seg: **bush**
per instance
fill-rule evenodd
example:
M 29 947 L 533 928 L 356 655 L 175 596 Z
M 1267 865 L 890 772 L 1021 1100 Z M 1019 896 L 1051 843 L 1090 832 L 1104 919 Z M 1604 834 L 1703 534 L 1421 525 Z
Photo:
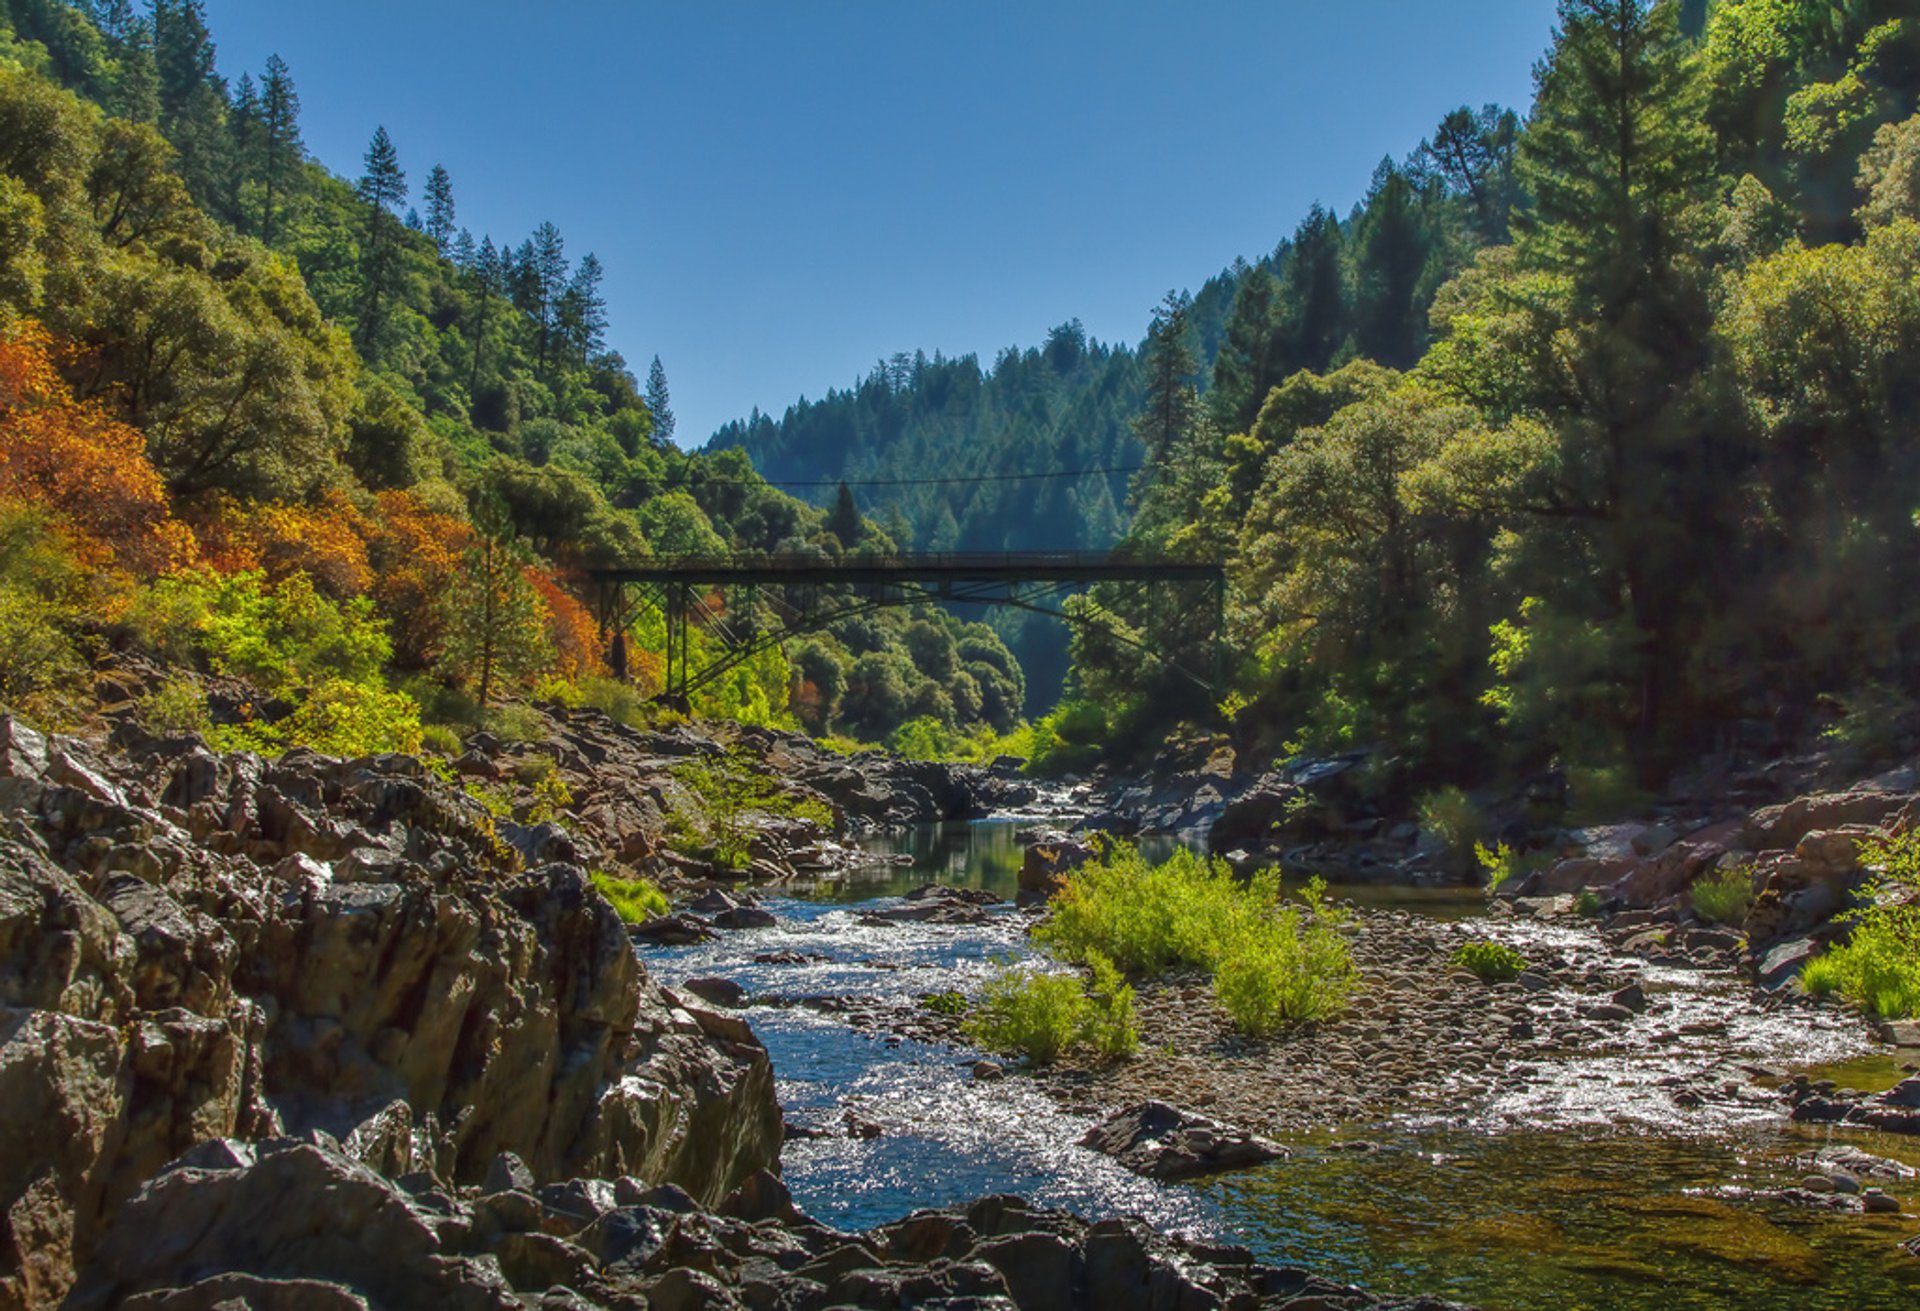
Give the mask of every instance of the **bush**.
M 944 992 L 924 995 L 920 1000 L 922 1007 L 932 1013 L 947 1016 L 959 1016 L 965 1014 L 968 1008 L 965 997 L 957 991 Z
M 1452 955 L 1452 963 L 1488 982 L 1508 981 L 1516 978 L 1526 967 L 1526 962 L 1515 950 L 1502 944 L 1484 939 L 1462 944 Z
M 480 727 L 506 744 L 529 745 L 544 741 L 547 735 L 547 723 L 538 712 L 529 706 L 514 704 L 497 704 L 480 714 Z
M 1483 843 L 1477 843 L 1474 848 L 1475 859 L 1487 877 L 1485 891 L 1491 897 L 1510 880 L 1518 878 L 1550 864 L 1553 858 L 1550 852 L 1525 853 L 1502 842 L 1491 849 Z
M 211 718 L 205 697 L 199 686 L 189 678 L 175 677 L 168 679 L 161 687 L 140 699 L 137 712 L 139 721 L 148 731 L 159 735 L 194 734 L 207 735 L 211 729 Z
M 278 721 L 253 720 L 237 725 L 217 725 L 208 732 L 210 743 L 222 751 L 249 750 L 276 755 L 294 747 L 306 747 L 326 755 L 350 758 L 391 752 L 418 755 L 423 740 L 418 707 L 409 696 L 374 685 L 334 679 L 313 690 L 290 716 Z
M 743 870 L 751 863 L 752 814 L 802 820 L 832 832 L 835 820 L 830 808 L 815 798 L 799 796 L 783 789 L 777 779 L 758 772 L 749 754 L 734 748 L 715 760 L 692 760 L 674 769 L 674 778 L 693 794 L 699 809 L 691 815 L 676 811 L 670 816 L 676 847 L 728 869 Z
M 427 724 L 422 727 L 421 739 L 423 749 L 445 756 L 457 756 L 464 750 L 461 738 L 453 728 L 444 724 Z
M 1920 885 L 1920 835 L 1908 834 L 1892 839 L 1863 842 L 1862 857 L 1881 873 L 1865 887 L 1866 904 L 1845 916 L 1851 922 L 1846 940 L 1807 964 L 1800 979 L 1803 989 L 1816 996 L 1837 995 L 1889 1020 L 1920 1014 L 1920 905 L 1906 900 Z
M 665 915 L 670 911 L 670 904 L 662 891 L 650 881 L 641 877 L 621 877 L 594 870 L 589 876 L 591 883 L 611 904 L 622 921 L 629 924 L 643 923 L 652 918 Z
M 67 608 L 22 588 L 0 585 L 0 704 L 18 708 L 43 708 L 48 702 L 65 700 L 61 693 L 84 681 L 89 667 L 73 634 L 73 615 Z
M 982 1047 L 999 1053 L 1021 1055 L 1034 1065 L 1047 1065 L 1073 1047 L 1085 1045 L 1108 1059 L 1130 1054 L 1137 1045 L 1133 988 L 1124 984 L 1111 961 L 1096 955 L 1091 962 L 1093 977 L 1091 992 L 1076 975 L 1045 973 L 1022 967 L 1007 968 L 988 980 L 971 1017 L 963 1024 L 963 1033 Z
M 1241 1031 L 1256 1037 L 1270 1035 L 1288 1025 L 1322 1019 L 1343 1009 L 1359 979 L 1348 945 L 1321 901 L 1322 886 L 1317 879 L 1306 889 L 1306 907 L 1286 905 L 1275 918 L 1240 928 L 1215 967 L 1214 996 Z
M 180 662 L 197 653 L 216 671 L 245 678 L 281 696 L 334 681 L 363 683 L 375 680 L 392 653 L 383 623 L 375 617 L 369 599 L 335 602 L 319 594 L 304 574 L 296 574 L 270 586 L 258 571 L 222 575 L 203 570 L 178 573 L 159 579 L 136 600 L 127 619 L 138 640 L 164 658 Z
M 1697 880 L 1689 889 L 1689 899 L 1696 914 L 1706 920 L 1722 924 L 1737 926 L 1743 923 L 1755 900 L 1751 866 L 1741 863 L 1722 868 Z
M 1417 805 L 1420 827 L 1443 843 L 1448 853 L 1461 861 L 1468 859 L 1486 835 L 1486 818 L 1465 791 L 1455 786 L 1446 786 L 1427 794 Z
M 1155 975 L 1177 965 L 1195 965 L 1211 972 L 1216 996 L 1240 1029 L 1254 1035 L 1269 1034 L 1285 1024 L 1321 1018 L 1343 1007 L 1358 980 L 1348 945 L 1339 931 L 1342 918 L 1322 901 L 1324 884 L 1316 879 L 1305 889 L 1304 904 L 1281 905 L 1278 878 L 1269 871 L 1243 883 L 1220 858 L 1207 859 L 1183 848 L 1160 865 L 1149 865 L 1130 843 L 1114 843 L 1097 859 L 1075 870 L 1052 904 L 1052 916 L 1033 936 L 1069 960 L 1108 961 L 1129 972 Z
M 649 725 L 648 709 L 645 699 L 636 688 L 613 678 L 595 675 L 581 678 L 576 684 L 580 705 L 599 710 L 621 724 L 635 728 L 643 728 Z

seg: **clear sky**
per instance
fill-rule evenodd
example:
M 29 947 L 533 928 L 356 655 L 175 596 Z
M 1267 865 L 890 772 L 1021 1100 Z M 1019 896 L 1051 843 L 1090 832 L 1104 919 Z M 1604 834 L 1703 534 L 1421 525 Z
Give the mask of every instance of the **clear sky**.
M 517 245 L 542 219 L 558 224 L 574 257 L 594 250 L 606 267 L 611 339 L 641 378 L 655 353 L 667 367 L 682 444 L 698 445 L 722 422 L 851 383 L 881 357 L 903 349 L 992 355 L 1076 316 L 1101 340 L 1137 342 L 1159 296 L 1275 246 L 1316 199 L 1345 212 L 1383 155 L 1404 156 L 1452 106 L 1496 101 L 1526 109 L 1533 65 L 1550 38 L 1553 0 L 1102 0 L 206 0 L 223 74 L 235 79 L 276 51 L 292 65 L 309 149 L 336 172 L 355 177 L 376 124 L 392 133 L 416 194 L 434 162 L 450 169 L 462 224 Z

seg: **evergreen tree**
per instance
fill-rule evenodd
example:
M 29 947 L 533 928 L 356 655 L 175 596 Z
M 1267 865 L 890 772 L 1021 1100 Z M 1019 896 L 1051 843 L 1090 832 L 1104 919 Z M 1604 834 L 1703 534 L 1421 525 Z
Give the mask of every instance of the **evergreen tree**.
M 470 269 L 470 302 L 472 319 L 471 340 L 472 357 L 469 378 L 468 394 L 470 398 L 477 394 L 493 301 L 504 292 L 506 268 L 489 234 L 484 237 Z
M 1346 297 L 1340 224 L 1331 212 L 1316 203 L 1294 234 L 1283 280 L 1285 313 L 1283 374 L 1302 369 L 1323 372 L 1336 357 L 1348 333 Z
M 400 225 L 393 212 L 407 198 L 407 183 L 395 149 L 384 125 L 377 127 L 365 156 L 365 171 L 357 184 L 358 195 L 367 208 L 367 225 L 362 254 L 362 303 L 358 343 L 363 354 L 371 357 L 385 318 L 387 302 L 397 286 L 400 264 Z
M 1360 354 L 1394 368 L 1408 368 L 1417 361 L 1424 345 L 1425 305 L 1419 294 L 1433 246 L 1411 180 L 1389 161 L 1381 162 L 1357 226 L 1354 257 L 1355 281 L 1354 329 Z
M 116 115 L 135 122 L 149 124 L 157 123 L 160 114 L 159 81 L 151 26 L 145 19 L 136 17 L 129 20 L 123 35 L 115 40 L 115 68 L 111 81 L 109 106 Z
M 1515 189 L 1515 151 L 1520 132 L 1519 116 L 1496 105 L 1487 105 L 1477 112 L 1463 106 L 1447 114 L 1431 138 L 1423 142 L 1412 158 L 1416 178 L 1437 180 L 1449 194 L 1466 198 L 1472 206 L 1474 231 L 1484 243 L 1497 244 L 1507 240 Z
M 1156 465 L 1162 464 L 1191 431 L 1198 403 L 1192 379 L 1197 367 L 1187 340 L 1192 299 L 1185 291 L 1169 291 L 1154 313 L 1149 329 L 1145 354 L 1147 381 L 1145 408 L 1131 426 L 1147 452 L 1149 464 L 1136 478 L 1136 491 L 1151 485 L 1157 475 Z
M 204 201 L 217 196 L 223 180 L 221 139 L 226 96 L 215 71 L 215 48 L 205 21 L 203 0 L 155 0 L 152 18 L 160 127 L 179 152 L 179 168 L 193 195 Z
M 825 526 L 843 546 L 850 550 L 857 547 L 864 535 L 864 523 L 850 488 L 844 481 L 838 485 L 833 507 L 829 512 Z
M 518 536 L 505 505 L 488 500 L 474 510 L 475 541 L 465 554 L 460 572 L 438 602 L 443 638 L 439 662 L 440 669 L 473 689 L 483 711 L 502 682 L 527 678 L 545 666 L 552 654 L 546 630 L 546 607 L 525 574 L 533 559 L 525 542 Z
M 591 251 L 580 260 L 561 297 L 557 317 L 560 334 L 574 360 L 584 366 L 604 351 L 608 323 L 605 300 L 600 291 L 604 271 L 596 256 Z
M 271 54 L 266 61 L 261 91 L 263 196 L 260 229 L 262 242 L 272 247 L 275 233 L 276 197 L 284 194 L 290 170 L 298 161 L 301 149 L 298 122 L 300 103 L 288 66 L 278 54 Z
M 449 174 L 443 166 L 436 164 L 430 172 L 424 191 L 424 197 L 427 208 L 423 228 L 444 257 L 450 252 L 452 240 L 456 232 L 455 201 Z
M 1682 660 L 1683 588 L 1702 547 L 1718 539 L 1713 504 L 1724 492 L 1712 424 L 1702 415 L 1697 383 L 1708 364 L 1711 315 L 1701 272 L 1689 249 L 1683 222 L 1710 184 L 1710 152 L 1671 5 L 1634 0 L 1562 0 L 1555 48 L 1539 72 L 1535 113 L 1521 148 L 1522 181 L 1534 201 L 1521 226 L 1520 257 L 1527 266 L 1555 275 L 1569 290 L 1567 363 L 1576 383 L 1573 394 L 1544 397 L 1561 445 L 1558 503 L 1575 506 L 1591 563 L 1600 576 L 1597 590 L 1584 581 L 1568 604 L 1598 595 L 1619 606 L 1641 639 L 1632 684 L 1643 729 L 1661 724 L 1667 682 Z
M 1249 431 L 1269 390 L 1282 381 L 1277 358 L 1281 286 L 1265 264 L 1246 269 L 1241 277 L 1222 345 L 1215 361 L 1208 397 L 1208 411 L 1215 424 L 1225 432 Z
M 529 245 L 523 248 L 522 276 L 527 279 L 532 302 L 531 309 L 537 328 L 536 367 L 543 375 L 547 370 L 558 320 L 561 300 L 569 281 L 569 268 L 562 236 L 553 222 L 543 222 L 535 231 Z
M 654 355 L 649 371 L 645 395 L 645 403 L 652 417 L 652 441 L 661 448 L 672 448 L 675 427 L 675 419 L 671 407 L 667 376 L 659 355 Z
M 242 202 L 242 192 L 246 183 L 259 173 L 262 162 L 262 105 L 251 75 L 243 73 L 235 91 L 227 118 L 229 141 L 228 179 L 225 200 L 225 217 L 239 229 L 245 232 L 247 224 Z

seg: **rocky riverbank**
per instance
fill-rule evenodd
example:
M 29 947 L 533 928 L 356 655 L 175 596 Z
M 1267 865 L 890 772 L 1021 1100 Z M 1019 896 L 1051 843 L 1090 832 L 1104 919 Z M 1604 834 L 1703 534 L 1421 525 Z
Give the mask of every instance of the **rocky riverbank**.
M 975 814 L 1019 796 L 1020 785 L 976 771 L 832 754 L 790 734 L 639 732 L 595 714 L 549 708 L 546 740 L 515 745 L 477 735 L 448 770 L 403 755 L 341 761 L 298 750 L 276 761 L 211 751 L 195 737 L 154 738 L 126 720 L 91 738 L 50 737 L 0 718 L 0 1097 L 0 1308 L 107 1307 L 281 1311 L 416 1307 L 913 1307 L 983 1310 L 1176 1306 L 1374 1307 L 1387 1303 L 1301 1271 L 1259 1267 L 1241 1250 L 1167 1238 L 1128 1222 L 1092 1224 L 1001 1197 L 851 1235 L 801 1216 L 776 1178 L 784 1127 L 767 1054 L 742 1018 L 651 981 L 589 871 L 645 873 L 672 887 L 796 877 L 853 860 L 846 836 L 890 824 Z M 751 868 L 709 865 L 674 841 L 708 804 L 678 766 L 695 758 L 759 772 L 786 796 L 819 803 L 832 820 L 754 817 Z

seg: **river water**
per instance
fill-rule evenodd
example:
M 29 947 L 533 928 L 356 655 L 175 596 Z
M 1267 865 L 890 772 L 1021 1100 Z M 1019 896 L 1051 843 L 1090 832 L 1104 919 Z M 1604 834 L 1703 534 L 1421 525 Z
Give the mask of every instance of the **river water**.
M 785 1004 L 753 1004 L 746 1015 L 770 1051 L 789 1122 L 822 1134 L 788 1142 L 782 1171 L 802 1209 L 845 1229 L 884 1223 L 912 1211 L 1009 1191 L 1093 1217 L 1138 1214 L 1160 1227 L 1241 1242 L 1272 1264 L 1299 1265 L 1383 1292 L 1434 1292 L 1498 1311 L 1744 1307 L 1759 1311 L 1909 1311 L 1920 1306 L 1920 1263 L 1896 1247 L 1920 1227 L 1911 1217 L 1838 1214 L 1741 1199 L 1739 1190 L 1795 1183 L 1794 1155 L 1839 1142 L 1920 1165 L 1920 1142 L 1788 1124 L 1766 1099 L 1678 1122 L 1658 1080 L 1707 1053 L 1625 1042 L 1605 1056 L 1572 1058 L 1469 1119 L 1342 1126 L 1378 1145 L 1377 1152 L 1343 1151 L 1330 1135 L 1290 1139 L 1293 1156 L 1266 1167 L 1176 1185 L 1150 1182 L 1075 1144 L 1092 1120 L 1062 1110 L 1025 1079 L 973 1080 L 974 1051 L 862 1031 L 830 1007 L 789 1004 L 797 998 L 851 998 L 911 1010 L 926 993 L 972 992 L 1003 960 L 1031 958 L 1022 917 L 1008 910 L 981 926 L 867 925 L 860 916 L 932 880 L 1012 896 L 1022 852 L 1009 822 L 927 828 L 878 845 L 911 861 L 761 901 L 779 924 L 688 947 L 643 949 L 643 960 L 664 983 L 717 974 Z M 1674 999 L 1677 1012 L 1727 1020 L 1718 1055 L 1817 1072 L 1859 1087 L 1885 1086 L 1899 1072 L 1864 1049 L 1853 1027 L 1749 1012 L 1730 981 L 1678 970 L 1647 972 L 1646 983 Z M 1608 951 L 1597 935 L 1582 929 L 1473 918 L 1474 933 L 1575 957 Z M 1354 888 L 1335 892 L 1451 921 L 1479 915 L 1478 894 L 1441 890 Z M 1920 1186 L 1888 1187 L 1920 1210 Z

